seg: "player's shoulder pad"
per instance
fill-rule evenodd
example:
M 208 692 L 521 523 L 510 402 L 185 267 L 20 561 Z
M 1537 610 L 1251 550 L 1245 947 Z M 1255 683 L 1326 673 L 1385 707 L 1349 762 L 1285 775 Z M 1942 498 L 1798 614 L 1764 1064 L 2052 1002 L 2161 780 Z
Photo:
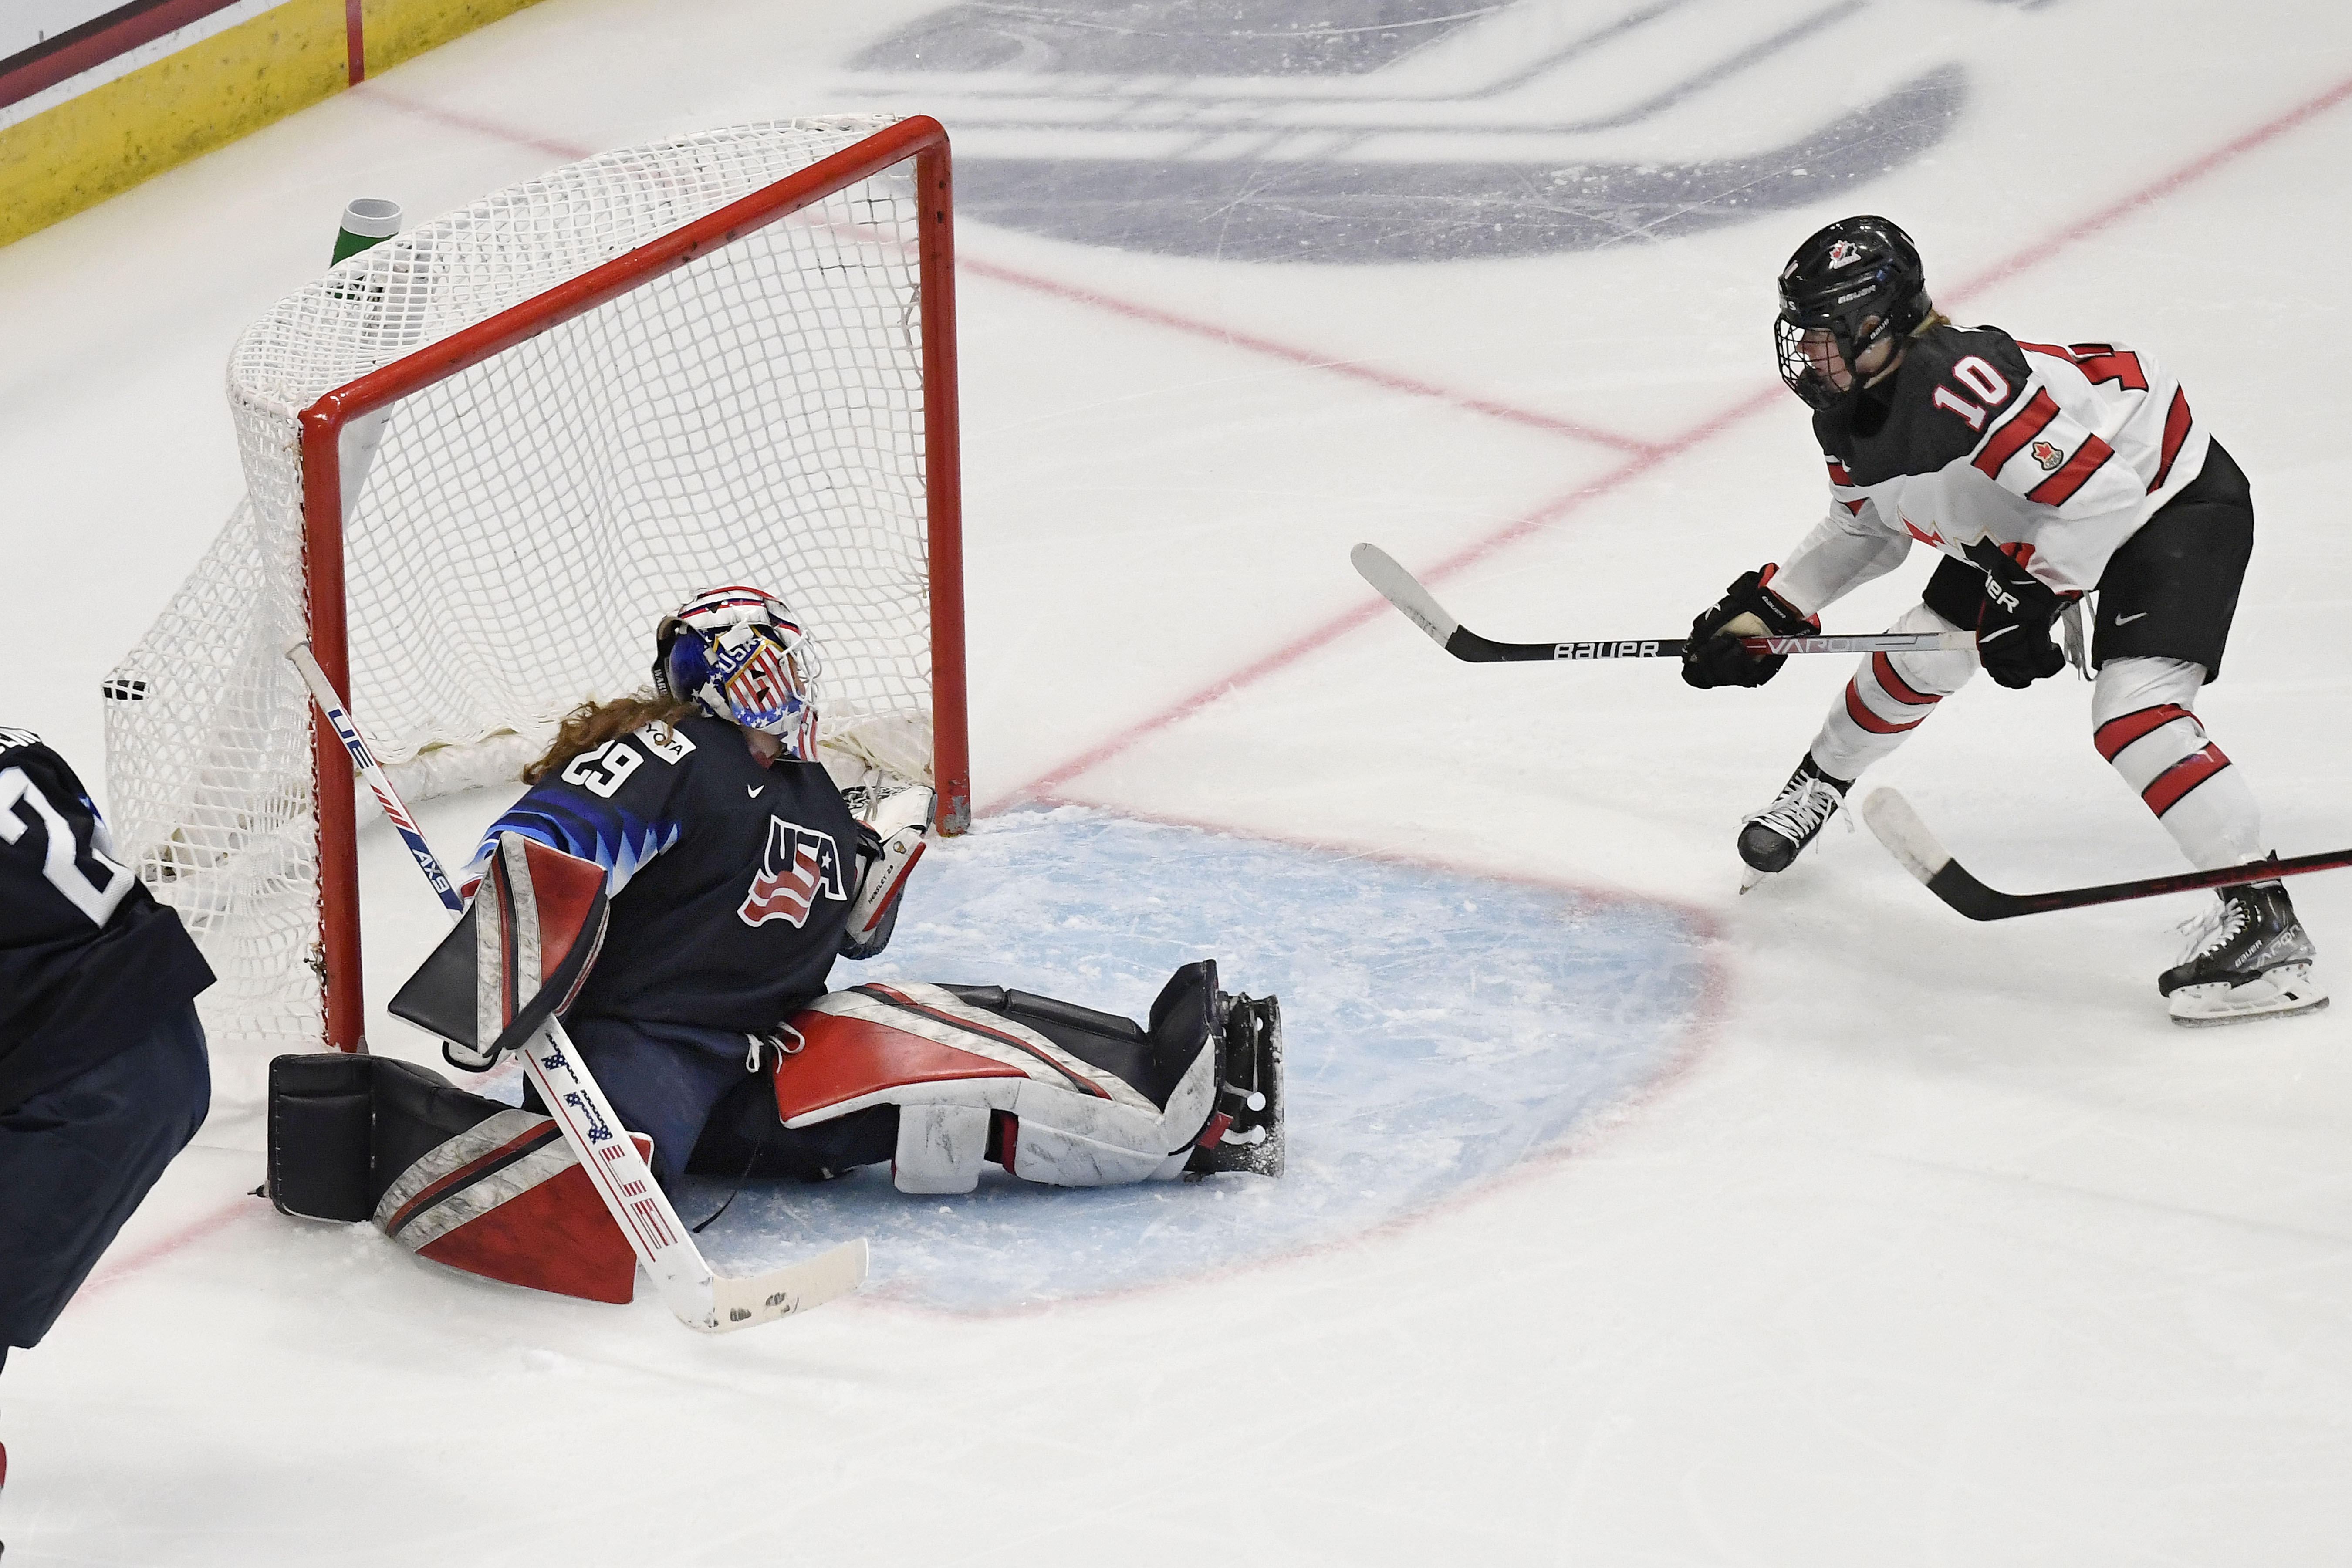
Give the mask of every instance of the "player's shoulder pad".
M 2024 393 L 2032 374 L 2022 352 L 2010 335 L 1997 328 L 1941 326 L 1912 341 L 1892 382 L 1874 391 L 1884 416 L 1874 426 L 1856 416 L 1846 432 L 1845 460 L 1856 485 L 1868 486 L 1899 476 L 1930 474 L 1969 457 L 1989 429 Z

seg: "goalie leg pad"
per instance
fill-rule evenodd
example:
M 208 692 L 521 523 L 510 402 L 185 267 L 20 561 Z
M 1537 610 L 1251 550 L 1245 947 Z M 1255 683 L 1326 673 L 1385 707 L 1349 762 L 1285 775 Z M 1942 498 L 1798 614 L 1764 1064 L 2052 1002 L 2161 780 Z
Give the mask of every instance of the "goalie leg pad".
M 1177 971 L 1154 1004 L 1149 1026 L 1061 1001 L 994 987 L 873 984 L 831 994 L 791 1021 L 807 1045 L 777 1065 L 776 1111 L 788 1131 L 812 1131 L 833 1119 L 898 1107 L 895 1171 L 902 1191 L 969 1192 L 983 1158 L 995 1158 L 1019 1178 L 1062 1186 L 1115 1185 L 1175 1175 L 1186 1168 L 1279 1172 L 1278 1032 L 1271 999 L 1238 1005 L 1217 990 L 1215 964 L 1204 962 Z M 1221 1091 L 1219 1068 L 1228 1018 L 1244 1015 L 1255 1021 L 1234 1082 Z M 1213 1126 L 1215 1163 L 1195 1148 Z M 1219 1095 L 1229 1089 L 1234 1112 L 1216 1121 Z
M 552 1121 L 456 1089 L 430 1070 L 390 1058 L 323 1053 L 278 1058 L 270 1067 L 268 1194 L 281 1213 L 347 1223 L 370 1219 L 412 1252 L 486 1278 L 599 1301 L 623 1303 L 632 1299 L 635 1258 Z

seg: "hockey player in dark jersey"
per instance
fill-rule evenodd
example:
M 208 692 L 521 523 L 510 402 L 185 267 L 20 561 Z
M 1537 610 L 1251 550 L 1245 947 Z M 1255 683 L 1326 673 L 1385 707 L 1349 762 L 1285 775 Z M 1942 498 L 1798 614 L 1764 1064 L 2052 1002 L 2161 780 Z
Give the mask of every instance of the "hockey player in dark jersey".
M 883 1161 L 907 1192 L 969 1192 L 989 1162 L 1028 1182 L 1086 1187 L 1243 1169 L 1275 1175 L 1282 1166 L 1278 1011 L 1273 999 L 1224 995 L 1213 961 L 1178 969 L 1142 1023 L 1000 986 L 889 983 L 826 991 L 834 960 L 881 952 L 929 820 L 929 791 L 860 784 L 857 816 L 818 756 L 816 649 L 785 603 L 755 588 L 707 592 L 660 625 L 651 695 L 580 710 L 525 778 L 531 787 L 490 826 L 469 873 L 509 876 L 517 856 L 571 858 L 566 878 L 603 883 L 602 933 L 567 943 L 594 953 L 559 1006 L 563 1026 L 627 1131 L 651 1137 L 651 1169 L 666 1187 L 685 1173 L 823 1178 Z M 497 1278 L 599 1300 L 627 1300 L 634 1263 L 532 1099 L 518 1112 L 390 1058 L 310 1056 L 273 1063 L 271 1195 L 288 1213 L 376 1223 L 425 1257 Z M 462 924 L 391 1003 L 394 1013 L 442 1032 L 454 1066 L 487 1068 L 511 1029 L 458 1042 L 478 1017 L 499 1018 L 517 973 L 535 975 L 563 915 L 510 879 L 499 887 L 513 925 Z M 497 941 L 487 963 L 476 928 L 529 931 L 531 959 Z
M 1737 845 L 1752 879 L 1786 869 L 1832 817 L 1861 771 L 1889 753 L 1982 667 L 2001 685 L 2019 689 L 2065 668 L 2061 635 L 2095 673 L 2092 741 L 2198 868 L 2258 867 L 2265 853 L 2253 793 L 2195 715 L 2198 691 L 2217 677 L 2253 537 L 2248 481 L 2152 355 L 2115 342 L 2026 343 L 1994 327 L 1960 328 L 1935 310 L 1910 237 L 1884 217 L 1857 216 L 1831 225 L 1804 241 L 1781 272 L 1776 339 L 1782 378 L 1811 407 L 1832 490 L 1828 514 L 1782 563 L 1744 574 L 1694 623 L 1683 674 L 1694 687 L 1762 685 L 1786 660 L 1748 655 L 1738 636 L 1816 629 L 1823 607 L 1901 563 L 1916 542 L 1943 554 L 1921 601 L 1889 629 L 1909 632 L 1974 630 L 1978 651 L 1873 656 L 1863 663 L 1778 797 L 1745 821 Z M 2198 1025 L 2314 1010 L 2327 1000 L 2311 973 L 2315 951 L 2276 879 L 2224 889 L 2159 988 L 2178 1023 Z
M 11 1349 L 37 1346 L 163 1170 L 205 1121 L 210 1090 L 205 1040 L 192 1001 L 215 977 L 172 910 L 160 906 L 115 855 L 105 826 L 69 765 L 29 731 L 0 728 L 0 1366 Z

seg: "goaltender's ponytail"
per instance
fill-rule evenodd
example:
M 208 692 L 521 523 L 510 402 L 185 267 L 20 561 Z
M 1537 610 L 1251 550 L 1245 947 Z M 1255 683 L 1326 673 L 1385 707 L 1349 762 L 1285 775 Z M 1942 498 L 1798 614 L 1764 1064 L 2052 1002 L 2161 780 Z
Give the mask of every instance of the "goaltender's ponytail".
M 522 769 L 520 777 L 525 784 L 535 784 L 578 756 L 603 745 L 615 737 L 656 722 L 674 726 L 689 718 L 701 716 L 701 710 L 693 703 L 661 695 L 639 694 L 602 702 L 584 702 L 566 715 L 552 742 L 543 755 Z

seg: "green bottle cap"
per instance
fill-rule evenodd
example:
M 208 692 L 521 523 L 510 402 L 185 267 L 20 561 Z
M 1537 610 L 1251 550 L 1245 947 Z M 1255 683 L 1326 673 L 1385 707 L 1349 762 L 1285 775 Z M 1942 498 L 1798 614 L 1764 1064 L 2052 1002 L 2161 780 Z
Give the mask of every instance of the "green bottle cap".
M 356 198 L 347 205 L 334 247 L 331 266 L 365 250 L 399 232 L 404 210 L 397 202 L 377 198 Z

